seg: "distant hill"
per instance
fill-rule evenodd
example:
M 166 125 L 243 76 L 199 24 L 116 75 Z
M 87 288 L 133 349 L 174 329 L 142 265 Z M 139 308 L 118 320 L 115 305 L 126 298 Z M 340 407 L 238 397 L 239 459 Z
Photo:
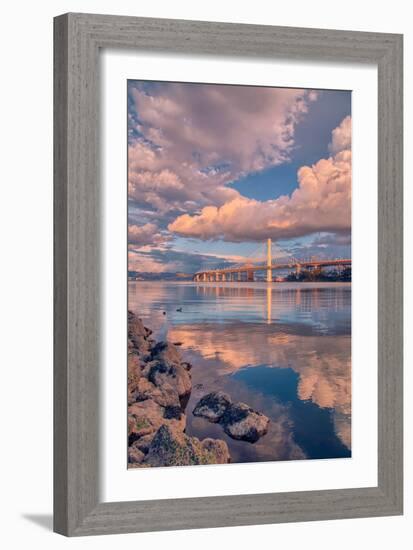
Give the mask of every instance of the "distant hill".
M 158 273 L 144 272 L 128 271 L 128 279 L 131 280 L 156 281 L 168 280 L 172 281 L 181 280 L 192 280 L 193 275 L 185 273 L 177 272 L 179 273 L 168 272 Z

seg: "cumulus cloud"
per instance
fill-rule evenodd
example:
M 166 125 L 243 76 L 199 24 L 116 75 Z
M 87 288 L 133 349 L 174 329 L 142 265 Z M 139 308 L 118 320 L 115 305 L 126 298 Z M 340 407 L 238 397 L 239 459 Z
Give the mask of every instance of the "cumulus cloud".
M 351 117 L 347 115 L 343 120 L 339 126 L 333 130 L 332 135 L 332 141 L 329 146 L 329 150 L 333 155 L 343 151 L 351 149 Z
M 158 246 L 148 245 L 136 248 L 132 245 L 129 245 L 128 256 L 128 270 L 143 273 L 151 272 L 155 273 L 178 272 L 193 273 L 203 268 L 208 267 L 212 268 L 217 267 L 228 267 L 234 264 L 235 260 L 232 258 L 225 258 L 219 255 L 195 253 L 170 249 L 162 245 Z
M 140 226 L 132 224 L 128 225 L 128 242 L 130 245 L 143 246 L 153 244 L 157 245 L 165 242 L 171 239 L 170 235 L 166 235 L 160 231 L 157 225 L 153 223 L 147 223 Z
M 313 240 L 310 246 L 328 247 L 335 246 L 333 247 L 342 246 L 351 246 L 351 234 L 349 233 L 347 234 L 324 234 L 319 236 Z
M 195 213 L 199 208 L 210 204 L 220 206 L 239 196 L 238 192 L 225 186 L 229 183 L 248 173 L 258 171 L 288 161 L 294 144 L 294 134 L 296 125 L 307 112 L 309 103 L 317 98 L 317 92 L 297 89 L 283 89 L 218 85 L 180 84 L 164 84 L 149 91 L 136 83 L 130 86 L 130 141 L 128 157 L 129 198 L 144 207 L 152 207 L 163 213 L 173 209 Z
M 164 262 L 155 257 L 150 253 L 144 252 L 137 250 L 130 249 L 128 252 L 128 271 L 134 271 L 142 273 L 160 273 L 171 272 L 179 270 L 179 264 L 175 262 Z
M 224 186 L 230 176 L 227 172 L 205 173 L 201 172 L 195 163 L 178 162 L 176 158 L 171 158 L 164 151 L 154 151 L 147 145 L 139 141 L 129 146 L 128 193 L 129 199 L 134 201 L 142 207 L 150 207 L 157 210 L 159 216 L 172 210 L 185 211 L 193 211 L 207 203 L 221 204 L 230 199 L 238 196 L 238 192 Z
M 316 256 L 321 259 L 324 258 L 330 258 L 351 257 L 351 232 L 346 233 L 317 233 L 311 240 L 305 239 L 298 239 L 294 242 L 288 241 L 283 242 L 281 246 L 284 251 L 297 258 L 309 258 L 312 256 Z
M 327 159 L 322 159 L 312 166 L 304 166 L 298 170 L 298 188 L 289 196 L 282 196 L 274 200 L 260 201 L 240 196 L 235 197 L 221 206 L 208 205 L 195 215 L 185 214 L 178 217 L 168 226 L 169 230 L 183 236 L 204 239 L 223 239 L 234 242 L 249 241 L 259 241 L 269 237 L 276 239 L 287 239 L 317 232 L 346 233 L 350 231 L 351 221 L 351 119 L 347 116 L 337 129 L 333 130 L 331 148 L 336 153 Z

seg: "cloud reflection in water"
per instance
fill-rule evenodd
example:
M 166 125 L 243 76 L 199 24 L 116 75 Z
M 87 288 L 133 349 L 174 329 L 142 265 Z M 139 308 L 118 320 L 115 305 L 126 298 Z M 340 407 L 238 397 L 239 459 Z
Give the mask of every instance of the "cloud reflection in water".
M 351 291 L 349 285 L 267 285 L 258 283 L 246 285 L 229 284 L 203 285 L 168 283 L 140 283 L 129 284 L 129 305 L 143 317 L 146 324 L 160 333 L 167 333 L 169 341 L 182 343 L 181 348 L 187 359 L 193 363 L 193 379 L 194 389 L 188 407 L 188 433 L 201 437 L 225 438 L 230 448 L 234 462 L 312 458 L 342 457 L 351 455 Z M 197 400 L 206 393 L 215 390 L 226 390 L 234 400 L 241 400 L 268 415 L 272 420 L 268 434 L 254 445 L 228 439 L 220 427 L 194 417 L 190 413 Z M 175 312 L 179 303 L 183 313 Z

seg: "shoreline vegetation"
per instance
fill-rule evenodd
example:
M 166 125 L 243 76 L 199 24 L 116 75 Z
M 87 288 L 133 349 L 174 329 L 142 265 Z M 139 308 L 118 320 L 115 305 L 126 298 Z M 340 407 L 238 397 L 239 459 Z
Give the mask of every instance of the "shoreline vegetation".
M 142 320 L 131 311 L 128 311 L 128 468 L 206 464 L 224 464 L 231 461 L 228 445 L 223 439 L 204 438 L 202 441 L 186 434 L 186 408 L 192 389 L 191 365 L 183 360 L 182 356 L 176 345 L 168 342 L 157 342 L 151 337 L 152 331 L 143 325 Z M 195 406 L 193 414 L 210 422 L 219 423 L 228 436 L 252 444 L 267 433 L 269 419 L 264 415 L 252 409 L 244 403 L 233 403 L 229 395 L 219 392 L 214 392 L 204 396 Z

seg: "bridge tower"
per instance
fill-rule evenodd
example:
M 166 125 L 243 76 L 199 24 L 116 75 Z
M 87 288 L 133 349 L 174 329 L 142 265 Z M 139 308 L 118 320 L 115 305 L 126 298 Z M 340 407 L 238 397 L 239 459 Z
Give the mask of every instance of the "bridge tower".
M 268 238 L 267 241 L 267 276 L 266 278 L 267 282 L 272 282 L 272 260 L 271 249 L 272 243 L 271 238 Z

